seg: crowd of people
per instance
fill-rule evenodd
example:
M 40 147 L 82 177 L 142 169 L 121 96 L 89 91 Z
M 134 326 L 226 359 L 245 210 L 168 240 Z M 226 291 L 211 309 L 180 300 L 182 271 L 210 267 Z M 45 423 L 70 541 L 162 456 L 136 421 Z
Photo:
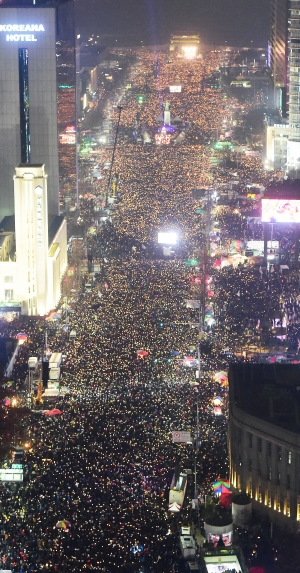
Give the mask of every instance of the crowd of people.
M 203 144 L 174 147 L 137 146 L 121 145 L 116 155 L 116 169 L 121 179 L 121 196 L 111 223 L 106 223 L 88 243 L 99 265 L 99 272 L 89 279 L 92 285 L 87 291 L 83 287 L 69 302 L 67 320 L 47 334 L 51 352 L 60 351 L 65 355 L 61 384 L 69 389 L 69 393 L 55 403 L 62 413 L 48 418 L 40 408 L 31 412 L 28 421 L 28 449 L 24 462 L 24 483 L 15 488 L 1 484 L 1 527 L 0 548 L 3 568 L 19 573 L 30 571 L 63 571 L 67 573 L 92 570 L 101 572 L 158 571 L 175 570 L 181 559 L 176 535 L 181 524 L 192 520 L 189 505 L 178 515 L 168 512 L 168 490 L 176 467 L 193 469 L 194 446 L 172 443 L 171 431 L 179 430 L 196 431 L 196 406 L 198 402 L 201 446 L 197 455 L 197 480 L 200 497 L 212 492 L 212 483 L 219 478 L 228 478 L 226 420 L 227 387 L 215 380 L 214 371 L 226 369 L 227 363 L 220 353 L 225 339 L 223 331 L 206 329 L 201 344 L 202 358 L 199 379 L 185 357 L 197 363 L 198 329 L 190 327 L 199 322 L 198 309 L 187 308 L 187 302 L 195 292 L 195 279 L 203 280 L 200 269 L 186 266 L 186 257 L 200 256 L 207 223 L 205 216 L 195 214 L 198 204 L 191 190 L 217 182 L 217 175 L 223 183 L 233 177 L 231 168 L 215 174 L 211 171 L 210 152 Z M 220 127 L 227 103 L 221 91 L 199 90 L 200 79 L 216 68 L 218 56 L 214 53 L 194 62 L 168 62 L 165 57 L 144 52 L 142 66 L 131 78 L 137 89 L 147 82 L 150 88 L 142 119 L 150 124 L 159 112 L 159 96 L 162 88 L 175 81 L 178 74 L 183 85 L 183 93 L 177 104 L 172 99 L 175 113 L 209 133 Z M 216 306 L 222 314 L 218 324 L 239 335 L 238 323 L 248 326 L 263 311 L 269 282 L 254 279 L 250 273 L 243 282 L 242 268 L 221 271 L 209 267 L 216 295 Z M 43 348 L 46 323 L 42 320 L 16 321 L 1 325 L 1 333 L 13 335 L 25 329 L 28 337 L 17 358 L 13 377 L 20 391 L 24 383 L 28 356 L 37 354 Z M 224 241 L 231 238 L 242 239 L 245 229 L 231 209 L 218 213 Z M 241 186 L 252 178 L 266 180 L 259 159 L 243 157 L 239 163 Z M 157 247 L 157 232 L 166 229 L 177 230 L 180 242 L 171 257 L 164 256 L 162 247 Z M 137 103 L 128 91 L 125 120 L 131 126 L 137 111 Z M 224 406 L 223 415 L 215 416 L 212 402 L 217 395 Z M 282 288 L 272 279 L 273 299 L 281 296 Z M 82 217 L 92 218 L 88 200 L 83 202 Z M 298 307 L 286 296 L 285 300 L 294 317 Z M 100 196 L 104 193 L 100 181 L 93 190 Z M 68 337 L 71 330 L 76 332 L 75 340 Z M 187 499 L 194 488 L 190 480 Z M 110 155 L 105 149 L 101 158 Z

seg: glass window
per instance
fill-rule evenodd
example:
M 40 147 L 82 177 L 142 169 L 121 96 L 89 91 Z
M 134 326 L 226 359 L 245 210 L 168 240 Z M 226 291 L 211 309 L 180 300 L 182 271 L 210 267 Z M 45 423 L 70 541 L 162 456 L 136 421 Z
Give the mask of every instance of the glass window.
M 272 454 L 272 443 L 270 442 L 268 442 L 267 446 L 267 450 L 268 456 L 271 456 Z
M 287 475 L 287 481 L 286 486 L 289 491 L 291 483 L 291 479 L 290 475 Z
M 21 149 L 21 163 L 30 163 L 30 142 L 29 119 L 29 86 L 28 63 L 28 49 L 24 48 L 19 48 L 19 83 L 20 105 L 20 127 Z
M 15 292 L 11 289 L 5 289 L 4 293 L 5 301 L 8 302 L 13 301 L 13 292 Z
M 279 446 L 277 446 L 277 461 L 281 461 L 282 454 L 281 453 L 281 447 Z
M 249 458 L 248 463 L 248 469 L 250 473 L 252 470 L 252 460 L 253 459 Z
M 292 453 L 293 452 L 289 451 L 287 453 L 287 463 L 290 464 L 292 463 Z
M 261 453 L 262 451 L 262 438 L 258 437 L 257 442 L 258 452 Z

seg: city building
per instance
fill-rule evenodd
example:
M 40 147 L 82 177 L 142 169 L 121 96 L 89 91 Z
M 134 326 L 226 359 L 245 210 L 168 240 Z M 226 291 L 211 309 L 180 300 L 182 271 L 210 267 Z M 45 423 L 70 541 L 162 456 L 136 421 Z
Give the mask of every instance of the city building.
M 299 0 L 272 0 L 271 34 L 269 45 L 269 63 L 274 85 L 274 106 L 280 110 L 282 117 L 288 116 L 289 124 L 289 131 L 287 141 L 279 138 L 286 138 L 287 132 L 286 126 L 283 127 L 283 132 L 279 133 L 279 125 L 274 134 L 274 148 L 277 147 L 279 156 L 278 161 L 274 150 L 274 162 L 270 161 L 270 153 L 267 152 L 267 159 L 271 164 L 270 166 L 276 169 L 278 164 L 285 165 L 285 170 L 291 177 L 298 178 L 300 169 L 300 103 L 299 99 L 300 83 L 300 49 L 299 45 L 300 35 L 300 5 Z M 267 143 L 267 148 L 271 146 Z
M 171 35 L 170 44 L 170 52 L 174 52 L 174 54 L 180 57 L 183 57 L 187 59 L 192 59 L 196 58 L 199 54 L 200 46 L 200 38 L 198 34 L 188 34 L 186 35 Z
M 59 165 L 59 176 L 60 204 L 61 210 L 66 211 L 78 203 L 78 168 L 77 145 L 77 100 L 78 96 L 77 85 L 80 81 L 77 81 L 79 64 L 78 57 L 78 46 L 79 36 L 76 32 L 75 4 L 75 0 L 70 0 L 67 2 L 61 2 L 57 3 L 57 37 L 56 46 L 57 68 L 57 116 L 59 139 L 58 149 Z
M 266 125 L 266 166 L 277 171 L 281 171 L 285 172 L 287 168 L 287 145 L 290 132 L 289 123 L 275 123 L 272 125 Z
M 300 167 L 300 102 L 299 98 L 300 84 L 300 4 L 298 0 L 289 0 L 288 17 L 288 88 L 289 114 L 290 134 L 287 149 L 287 169 L 290 174 L 298 178 Z
M 229 371 L 229 390 L 230 402 L 228 438 L 230 469 L 230 479 L 233 491 L 249 494 L 252 500 L 253 509 L 285 528 L 297 533 L 300 529 L 300 388 L 299 384 L 300 366 L 291 364 L 257 364 L 246 363 L 242 364 L 231 364 Z
M 0 218 L 14 214 L 13 178 L 16 165 L 20 163 L 43 164 L 48 175 L 48 213 L 57 216 L 59 211 L 58 137 L 57 126 L 56 54 L 56 13 L 54 8 L 48 7 L 39 8 L 35 6 L 22 8 L 0 6 L 0 74 L 1 78 L 0 97 L 1 101 L 0 114 Z
M 47 178 L 44 165 L 21 164 L 15 169 L 14 184 L 15 216 L 5 216 L 0 224 L 0 313 L 15 312 L 32 315 L 44 315 L 56 306 L 59 300 L 61 292 L 61 280 L 67 266 L 67 236 L 66 221 L 61 215 L 48 215 Z
M 271 9 L 271 30 L 269 43 L 268 64 L 272 75 L 274 90 L 274 107 L 280 109 L 284 118 L 286 115 L 286 100 L 287 78 L 287 49 L 288 11 L 288 0 L 272 0 Z

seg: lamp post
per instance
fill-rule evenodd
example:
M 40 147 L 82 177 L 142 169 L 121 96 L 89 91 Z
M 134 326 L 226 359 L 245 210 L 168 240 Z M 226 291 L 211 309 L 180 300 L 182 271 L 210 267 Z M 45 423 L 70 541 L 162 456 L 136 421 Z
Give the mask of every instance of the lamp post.
M 108 201 L 108 196 L 111 184 L 112 170 L 114 162 L 115 153 L 117 142 L 119 127 L 121 115 L 123 108 L 121 105 L 117 106 L 118 110 L 119 111 L 117 124 L 115 137 L 113 151 L 112 157 L 109 174 L 106 191 L 105 202 L 105 206 L 107 209 Z

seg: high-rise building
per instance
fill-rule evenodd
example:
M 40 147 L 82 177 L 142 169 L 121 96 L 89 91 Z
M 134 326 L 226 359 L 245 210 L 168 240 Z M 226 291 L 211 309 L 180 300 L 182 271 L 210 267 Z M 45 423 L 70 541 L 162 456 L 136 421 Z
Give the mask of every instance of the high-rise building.
M 274 107 L 280 109 L 284 117 L 286 114 L 286 99 L 287 77 L 287 51 L 288 9 L 288 0 L 272 0 L 271 11 L 271 29 L 269 45 L 268 63 L 272 74 L 274 89 Z
M 75 20 L 75 0 L 70 0 L 67 2 L 63 2 L 57 6 L 57 43 L 56 47 L 57 59 L 57 95 L 58 117 L 59 145 L 59 168 L 60 190 L 60 203 L 62 208 L 68 210 L 68 206 L 74 206 L 78 200 L 78 190 L 77 186 L 78 182 L 77 163 L 77 119 L 76 108 L 77 92 L 76 88 L 77 82 L 77 38 Z
M 300 164 L 300 0 L 289 0 L 288 12 L 288 88 L 289 110 L 289 116 L 290 134 L 287 149 L 287 171 L 291 174 L 299 178 Z
M 14 210 L 13 179 L 16 165 L 21 163 L 44 164 L 48 177 L 48 213 L 56 216 L 59 212 L 58 142 L 57 123 L 56 57 L 56 12 L 54 8 L 48 7 L 39 8 L 35 6 L 18 8 L 0 6 L 0 98 L 1 102 L 0 111 L 0 217 L 13 214 Z
M 300 49 L 300 0 L 272 0 L 271 36 L 269 46 L 269 61 L 274 83 L 274 105 L 281 110 L 283 117 L 287 109 L 289 125 L 284 124 L 281 131 L 280 125 L 277 125 L 277 141 L 274 140 L 274 146 L 278 146 L 279 154 L 275 151 L 268 155 L 268 160 L 272 155 L 280 161 L 270 160 L 270 165 L 274 168 L 278 168 L 279 163 L 291 177 L 299 177 L 300 171 Z M 278 137 L 286 137 L 288 133 L 288 137 L 283 146 Z

